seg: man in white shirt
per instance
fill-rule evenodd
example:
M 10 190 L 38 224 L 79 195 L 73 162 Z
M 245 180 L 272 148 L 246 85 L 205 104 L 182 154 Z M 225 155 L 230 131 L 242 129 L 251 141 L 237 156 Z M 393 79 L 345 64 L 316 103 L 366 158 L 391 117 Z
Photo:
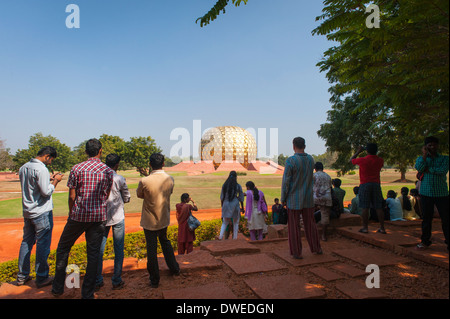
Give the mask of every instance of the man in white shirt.
M 57 172 L 51 176 L 46 166 L 51 164 L 57 156 L 56 149 L 50 146 L 46 146 L 41 149 L 34 158 L 20 168 L 19 175 L 22 192 L 22 202 L 24 222 L 23 235 L 23 239 L 20 247 L 18 265 L 17 285 L 22 285 L 32 279 L 30 276 L 30 257 L 32 248 L 36 243 L 36 262 L 35 266 L 36 272 L 36 286 L 40 288 L 51 284 L 53 279 L 49 274 L 49 268 L 47 260 L 50 252 L 50 248 L 53 224 L 53 208 L 52 195 L 56 186 L 62 179 L 63 175 Z
M 124 255 L 125 220 L 124 209 L 124 203 L 128 203 L 130 200 L 130 195 L 125 178 L 117 173 L 121 158 L 115 154 L 109 154 L 106 158 L 105 164 L 114 171 L 113 183 L 110 194 L 107 201 L 107 219 L 105 231 L 100 251 L 96 283 L 96 290 L 98 290 L 104 285 L 102 273 L 103 263 L 103 257 L 109 231 L 112 227 L 114 254 L 114 273 L 112 277 L 112 285 L 113 289 L 119 289 L 124 286 L 124 282 L 121 278 Z

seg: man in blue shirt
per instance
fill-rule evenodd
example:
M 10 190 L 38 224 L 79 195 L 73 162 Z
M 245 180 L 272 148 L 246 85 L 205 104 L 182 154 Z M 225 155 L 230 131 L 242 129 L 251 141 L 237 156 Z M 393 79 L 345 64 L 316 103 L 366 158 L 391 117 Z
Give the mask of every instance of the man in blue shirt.
M 298 259 L 302 258 L 302 245 L 301 240 L 300 217 L 303 219 L 305 235 L 309 244 L 311 252 L 321 254 L 322 252 L 319 236 L 314 217 L 313 173 L 314 167 L 314 161 L 311 155 L 305 153 L 305 140 L 299 136 L 293 139 L 293 149 L 295 154 L 286 160 L 285 170 L 283 175 L 281 191 L 281 201 L 284 207 L 286 207 L 288 212 L 288 240 L 290 249 L 290 253 L 294 258 Z
M 424 173 L 421 183 L 420 191 L 423 217 L 421 243 L 417 244 L 417 249 L 423 250 L 431 245 L 431 240 L 432 223 L 435 205 L 441 218 L 443 232 L 445 237 L 445 241 L 448 249 L 449 241 L 449 194 L 447 182 L 447 174 L 449 170 L 449 157 L 438 153 L 439 140 L 435 137 L 426 137 L 422 151 L 423 155 L 417 158 L 415 168 L 419 173 Z
M 57 156 L 56 150 L 50 146 L 46 146 L 41 149 L 34 158 L 20 168 L 19 174 L 22 191 L 22 201 L 24 222 L 23 235 L 23 239 L 20 248 L 18 263 L 19 271 L 17 277 L 17 285 L 22 285 L 33 278 L 29 277 L 30 271 L 30 258 L 31 250 L 36 242 L 36 278 L 35 283 L 38 288 L 48 285 L 52 283 L 52 279 L 49 275 L 49 268 L 47 260 L 50 250 L 51 239 L 53 224 L 53 217 L 52 213 L 53 209 L 52 195 L 56 186 L 61 180 L 64 175 L 57 173 L 51 176 L 46 166 L 51 164 Z

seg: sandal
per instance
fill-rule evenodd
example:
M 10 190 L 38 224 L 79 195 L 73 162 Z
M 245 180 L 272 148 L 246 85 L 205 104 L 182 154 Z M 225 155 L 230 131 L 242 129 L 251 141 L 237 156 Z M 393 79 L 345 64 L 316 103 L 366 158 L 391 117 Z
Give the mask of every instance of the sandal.
M 378 229 L 377 232 L 383 234 L 387 234 L 385 230 L 383 229 Z

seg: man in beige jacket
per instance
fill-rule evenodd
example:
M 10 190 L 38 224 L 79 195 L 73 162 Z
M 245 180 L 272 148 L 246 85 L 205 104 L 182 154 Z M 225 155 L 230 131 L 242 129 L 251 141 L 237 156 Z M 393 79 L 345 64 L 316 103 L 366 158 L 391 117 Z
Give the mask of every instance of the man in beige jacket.
M 159 284 L 160 279 L 157 255 L 157 239 L 158 237 L 166 263 L 172 274 L 179 275 L 180 271 L 180 267 L 175 258 L 173 248 L 170 241 L 167 237 L 167 228 L 170 223 L 170 197 L 172 193 L 174 185 L 174 181 L 172 177 L 163 171 L 164 162 L 164 155 L 157 153 L 150 155 L 150 164 L 152 171 L 149 176 L 142 178 L 137 189 L 137 197 L 143 199 L 142 213 L 140 225 L 143 227 L 146 240 L 147 256 L 147 267 L 150 277 L 150 284 L 152 288 L 157 288 Z

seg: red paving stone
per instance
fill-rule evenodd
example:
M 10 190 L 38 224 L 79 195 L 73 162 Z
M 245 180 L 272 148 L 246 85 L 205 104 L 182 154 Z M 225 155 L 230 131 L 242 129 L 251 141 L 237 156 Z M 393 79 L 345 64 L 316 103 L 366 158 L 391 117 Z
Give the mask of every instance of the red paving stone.
M 367 288 L 365 281 L 349 281 L 347 282 L 337 283 L 336 286 L 337 289 L 352 299 L 383 299 L 388 298 L 387 294 L 383 290 L 379 288 Z
M 340 275 L 335 272 L 332 271 L 327 268 L 323 267 L 316 267 L 309 270 L 312 273 L 318 276 L 327 281 L 334 281 L 336 280 L 345 278 L 344 276 Z
M 336 261 L 339 259 L 332 256 L 326 252 L 320 255 L 313 254 L 309 251 L 309 247 L 305 252 L 305 248 L 303 251 L 303 259 L 295 259 L 290 255 L 289 248 L 281 250 L 275 251 L 274 254 L 285 261 L 294 266 L 305 266 L 330 262 Z
M 338 264 L 330 267 L 331 268 L 335 270 L 339 271 L 353 278 L 363 276 L 367 276 L 368 273 L 367 273 L 363 270 L 347 264 Z
M 357 248 L 345 249 L 341 249 L 333 250 L 333 254 L 334 253 L 338 255 L 349 259 L 365 266 L 371 264 L 375 264 L 381 267 L 382 266 L 395 265 L 405 263 L 409 261 L 407 258 L 400 257 L 395 255 L 378 250 L 373 248 L 365 247 L 359 247 Z
M 223 262 L 227 264 L 235 273 L 239 275 L 255 273 L 259 273 L 277 270 L 286 269 L 287 267 L 279 263 L 264 253 L 258 254 L 251 254 L 243 256 L 239 256 L 225 257 L 222 258 Z
M 210 252 L 212 255 L 217 256 L 227 255 L 234 254 L 239 254 L 256 253 L 260 252 L 260 249 L 251 244 L 245 239 L 241 233 L 237 240 L 229 239 L 225 240 L 205 241 L 201 243 L 200 247 Z
M 244 281 L 259 298 L 266 299 L 300 299 L 323 298 L 326 294 L 320 285 L 308 283 L 308 281 L 301 276 L 292 274 L 288 275 L 272 276 L 257 277 L 245 279 Z
M 386 249 L 395 251 L 397 246 L 404 245 L 415 245 L 418 243 L 418 239 L 412 234 L 406 230 L 400 230 L 392 231 L 389 229 L 387 229 L 387 234 L 382 234 L 377 232 L 378 228 L 377 226 L 369 226 L 369 233 L 365 234 L 359 232 L 360 226 L 356 227 L 352 226 L 353 227 L 342 227 L 337 229 L 338 233 L 344 236 L 352 238 Z
M 401 252 L 405 255 L 437 266 L 447 269 L 449 269 L 449 254 L 446 245 L 442 244 L 432 244 L 427 250 L 421 251 L 416 250 L 415 246 L 411 247 L 404 247 Z

